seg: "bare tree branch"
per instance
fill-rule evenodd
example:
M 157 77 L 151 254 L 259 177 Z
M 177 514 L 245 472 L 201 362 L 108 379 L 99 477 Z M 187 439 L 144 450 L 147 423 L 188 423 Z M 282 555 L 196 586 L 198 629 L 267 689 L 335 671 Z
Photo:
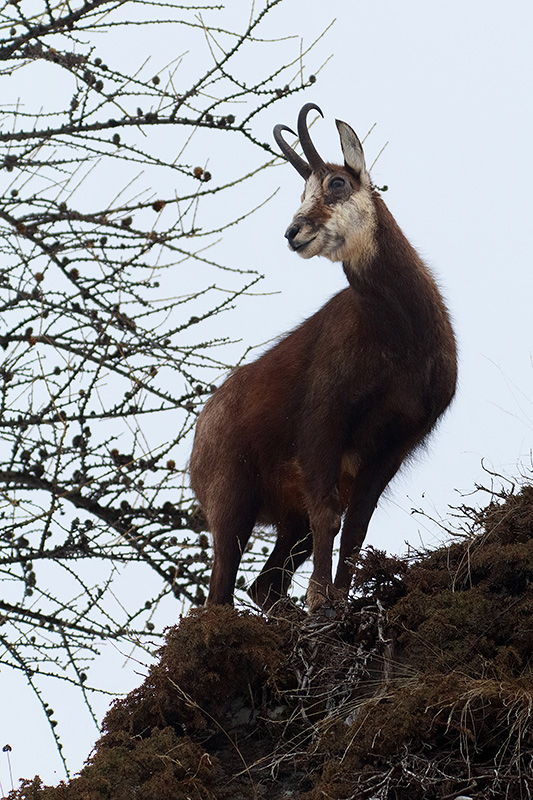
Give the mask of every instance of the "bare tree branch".
M 184 478 L 182 447 L 216 375 L 232 365 L 223 352 L 228 340 L 208 336 L 206 323 L 230 310 L 261 278 L 256 272 L 223 263 L 208 251 L 228 227 L 245 218 L 260 201 L 243 205 L 238 190 L 275 159 L 269 144 L 259 141 L 250 123 L 263 108 L 315 82 L 314 76 L 303 79 L 297 43 L 285 66 L 255 70 L 253 78 L 242 72 L 243 55 L 272 45 L 262 34 L 262 22 L 282 0 L 267 0 L 240 31 L 225 25 L 222 6 L 159 3 L 148 0 L 93 0 L 81 3 L 11 0 L 0 9 L 0 75 L 4 104 L 0 116 L 0 320 L 0 574 L 3 590 L 0 605 L 0 663 L 25 672 L 42 705 L 43 682 L 54 676 L 78 685 L 91 711 L 87 670 L 100 645 L 111 638 L 150 648 L 169 619 L 157 614 L 159 605 L 169 597 L 189 603 L 202 603 L 210 565 L 209 543 Z M 171 66 L 153 72 L 146 54 L 139 51 L 135 69 L 119 66 L 128 50 L 128 34 L 141 25 L 171 32 L 179 56 Z M 144 569 L 151 581 L 138 580 L 131 596 L 117 595 L 113 587 L 123 569 Z M 216 178 L 217 158 L 226 161 L 236 144 L 246 149 L 246 167 L 235 164 L 234 176 Z M 98 54 L 104 29 L 108 64 Z M 192 65 L 182 69 L 195 35 Z M 210 163 L 197 160 L 204 147 Z

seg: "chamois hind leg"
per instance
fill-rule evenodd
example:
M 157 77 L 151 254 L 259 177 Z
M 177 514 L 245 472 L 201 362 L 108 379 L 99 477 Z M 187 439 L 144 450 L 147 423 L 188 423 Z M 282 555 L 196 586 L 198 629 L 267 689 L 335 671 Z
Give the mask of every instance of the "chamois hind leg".
M 209 509 L 206 509 L 210 530 L 213 537 L 214 553 L 214 559 L 207 601 L 207 605 L 224 604 L 233 604 L 233 596 L 237 574 L 242 555 L 251 535 L 255 521 L 257 510 L 250 502 L 246 508 L 242 501 L 232 503 L 232 498 L 226 497 L 219 516 L 209 515 Z
M 334 585 L 343 594 L 347 594 L 350 586 L 356 561 L 365 538 L 370 520 L 380 497 L 388 484 L 399 469 L 406 453 L 402 447 L 401 453 L 395 452 L 385 455 L 375 456 L 370 460 L 361 464 L 354 482 L 343 525 L 338 565 Z
M 290 515 L 277 525 L 277 540 L 271 553 L 261 572 L 249 589 L 248 594 L 263 610 L 268 611 L 279 599 L 286 597 L 294 572 L 312 554 L 312 536 L 308 517 L 304 515 Z

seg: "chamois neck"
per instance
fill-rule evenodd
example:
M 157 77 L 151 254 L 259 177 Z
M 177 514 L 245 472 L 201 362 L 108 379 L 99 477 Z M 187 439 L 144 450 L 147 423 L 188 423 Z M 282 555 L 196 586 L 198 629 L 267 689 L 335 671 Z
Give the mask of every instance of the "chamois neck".
M 375 284 L 379 285 L 390 275 L 389 280 L 395 281 L 402 278 L 418 280 L 430 277 L 427 268 L 403 233 L 380 196 L 375 193 L 373 199 L 374 203 L 375 225 L 372 232 L 372 245 L 365 248 L 360 256 L 343 262 L 343 268 L 349 283 L 358 292 L 364 292 Z
M 361 312 L 365 317 L 373 336 L 390 348 L 414 354 L 432 346 L 429 340 L 438 335 L 447 312 L 434 281 L 424 263 L 406 238 L 381 198 L 375 194 L 374 203 L 376 213 L 375 246 L 374 254 L 366 263 L 353 265 L 349 262 L 343 262 L 343 267 L 349 283 L 358 298 Z

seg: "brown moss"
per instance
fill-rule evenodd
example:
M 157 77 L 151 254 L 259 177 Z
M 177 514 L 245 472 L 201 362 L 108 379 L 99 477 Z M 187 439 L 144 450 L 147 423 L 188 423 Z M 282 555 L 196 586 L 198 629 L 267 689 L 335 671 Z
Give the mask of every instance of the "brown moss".
M 526 484 L 516 493 L 506 494 L 504 502 L 492 501 L 484 508 L 479 511 L 476 516 L 476 523 L 482 528 L 485 536 L 498 541 L 503 545 L 519 542 L 526 542 L 533 538 L 533 485 Z
M 218 770 L 216 760 L 188 738 L 178 739 L 171 728 L 152 731 L 150 737 L 143 739 L 132 737 L 124 732 L 114 735 L 112 746 L 100 748 L 79 775 L 67 784 L 62 783 L 57 787 L 42 787 L 39 780 L 33 781 L 14 795 L 22 800 L 92 800 L 130 800 L 134 797 L 141 797 L 145 800 L 210 800 L 216 796 L 211 790 Z
M 195 610 L 168 632 L 166 644 L 161 650 L 158 663 L 152 667 L 144 683 L 122 700 L 116 701 L 104 720 L 103 727 L 105 732 L 127 731 L 132 735 L 147 736 L 152 728 L 170 726 L 179 731 L 212 731 L 218 723 L 228 724 L 228 707 L 247 706 L 251 717 L 255 712 L 256 692 L 267 684 L 274 690 L 278 673 L 283 664 L 282 646 L 286 633 L 281 626 L 254 614 L 238 613 L 228 606 Z M 106 735 L 101 742 L 106 743 Z
M 531 659 L 533 651 L 533 487 L 528 487 L 471 515 L 473 534 L 408 563 L 371 549 L 357 570 L 358 595 L 331 613 L 302 616 L 297 613 L 270 620 L 224 607 L 195 611 L 168 633 L 167 643 L 143 684 L 111 708 L 95 753 L 78 778 L 52 789 L 27 780 L 11 800 L 171 800 L 249 800 L 377 798 L 384 800 L 432 800 L 464 794 L 476 800 L 504 797 L 513 800 L 533 795 L 533 677 Z
M 396 626 L 399 646 L 398 655 L 420 670 L 456 670 L 476 677 L 484 675 L 500 676 L 503 668 L 505 675 L 515 676 L 526 667 L 533 651 L 533 628 L 531 622 L 533 607 L 533 539 L 524 540 L 524 531 L 532 529 L 525 524 L 526 512 L 533 521 L 533 494 L 528 488 L 518 497 L 513 496 L 509 513 L 500 508 L 491 510 L 492 527 L 486 532 L 463 543 L 438 551 L 409 569 L 407 582 L 411 590 L 390 610 L 390 619 Z
M 77 778 L 56 787 L 43 787 L 39 781 L 26 782 L 11 798 L 30 800 L 130 800 L 133 796 L 147 800 L 189 800 L 231 797 L 215 787 L 225 779 L 216 751 L 230 745 L 224 759 L 226 769 L 237 773 L 243 766 L 238 746 L 232 746 L 231 729 L 244 728 L 248 737 L 254 728 L 262 728 L 258 718 L 262 705 L 277 694 L 276 684 L 285 661 L 285 648 L 288 629 L 284 622 L 270 622 L 257 615 L 238 613 L 227 606 L 194 611 L 168 632 L 166 645 L 161 649 L 158 663 L 151 668 L 143 684 L 123 699 L 115 701 L 103 723 L 104 734 L 96 746 L 95 753 Z

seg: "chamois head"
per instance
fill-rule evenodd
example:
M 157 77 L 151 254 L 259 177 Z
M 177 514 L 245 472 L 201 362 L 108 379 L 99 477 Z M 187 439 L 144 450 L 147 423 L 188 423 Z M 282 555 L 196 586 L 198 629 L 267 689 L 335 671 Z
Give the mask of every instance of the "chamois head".
M 307 102 L 300 111 L 297 126 L 299 139 L 307 161 L 300 157 L 283 139 L 282 131 L 294 132 L 285 125 L 275 125 L 274 137 L 284 156 L 296 169 L 306 182 L 301 204 L 285 234 L 290 248 L 304 258 L 321 255 L 333 261 L 348 261 L 352 267 L 371 258 L 375 251 L 375 233 L 376 221 L 371 180 L 366 167 L 362 146 L 355 132 L 347 123 L 336 119 L 344 160 L 344 166 L 324 162 L 311 141 L 306 120 L 309 111 L 316 110 L 323 116 L 319 106 Z

